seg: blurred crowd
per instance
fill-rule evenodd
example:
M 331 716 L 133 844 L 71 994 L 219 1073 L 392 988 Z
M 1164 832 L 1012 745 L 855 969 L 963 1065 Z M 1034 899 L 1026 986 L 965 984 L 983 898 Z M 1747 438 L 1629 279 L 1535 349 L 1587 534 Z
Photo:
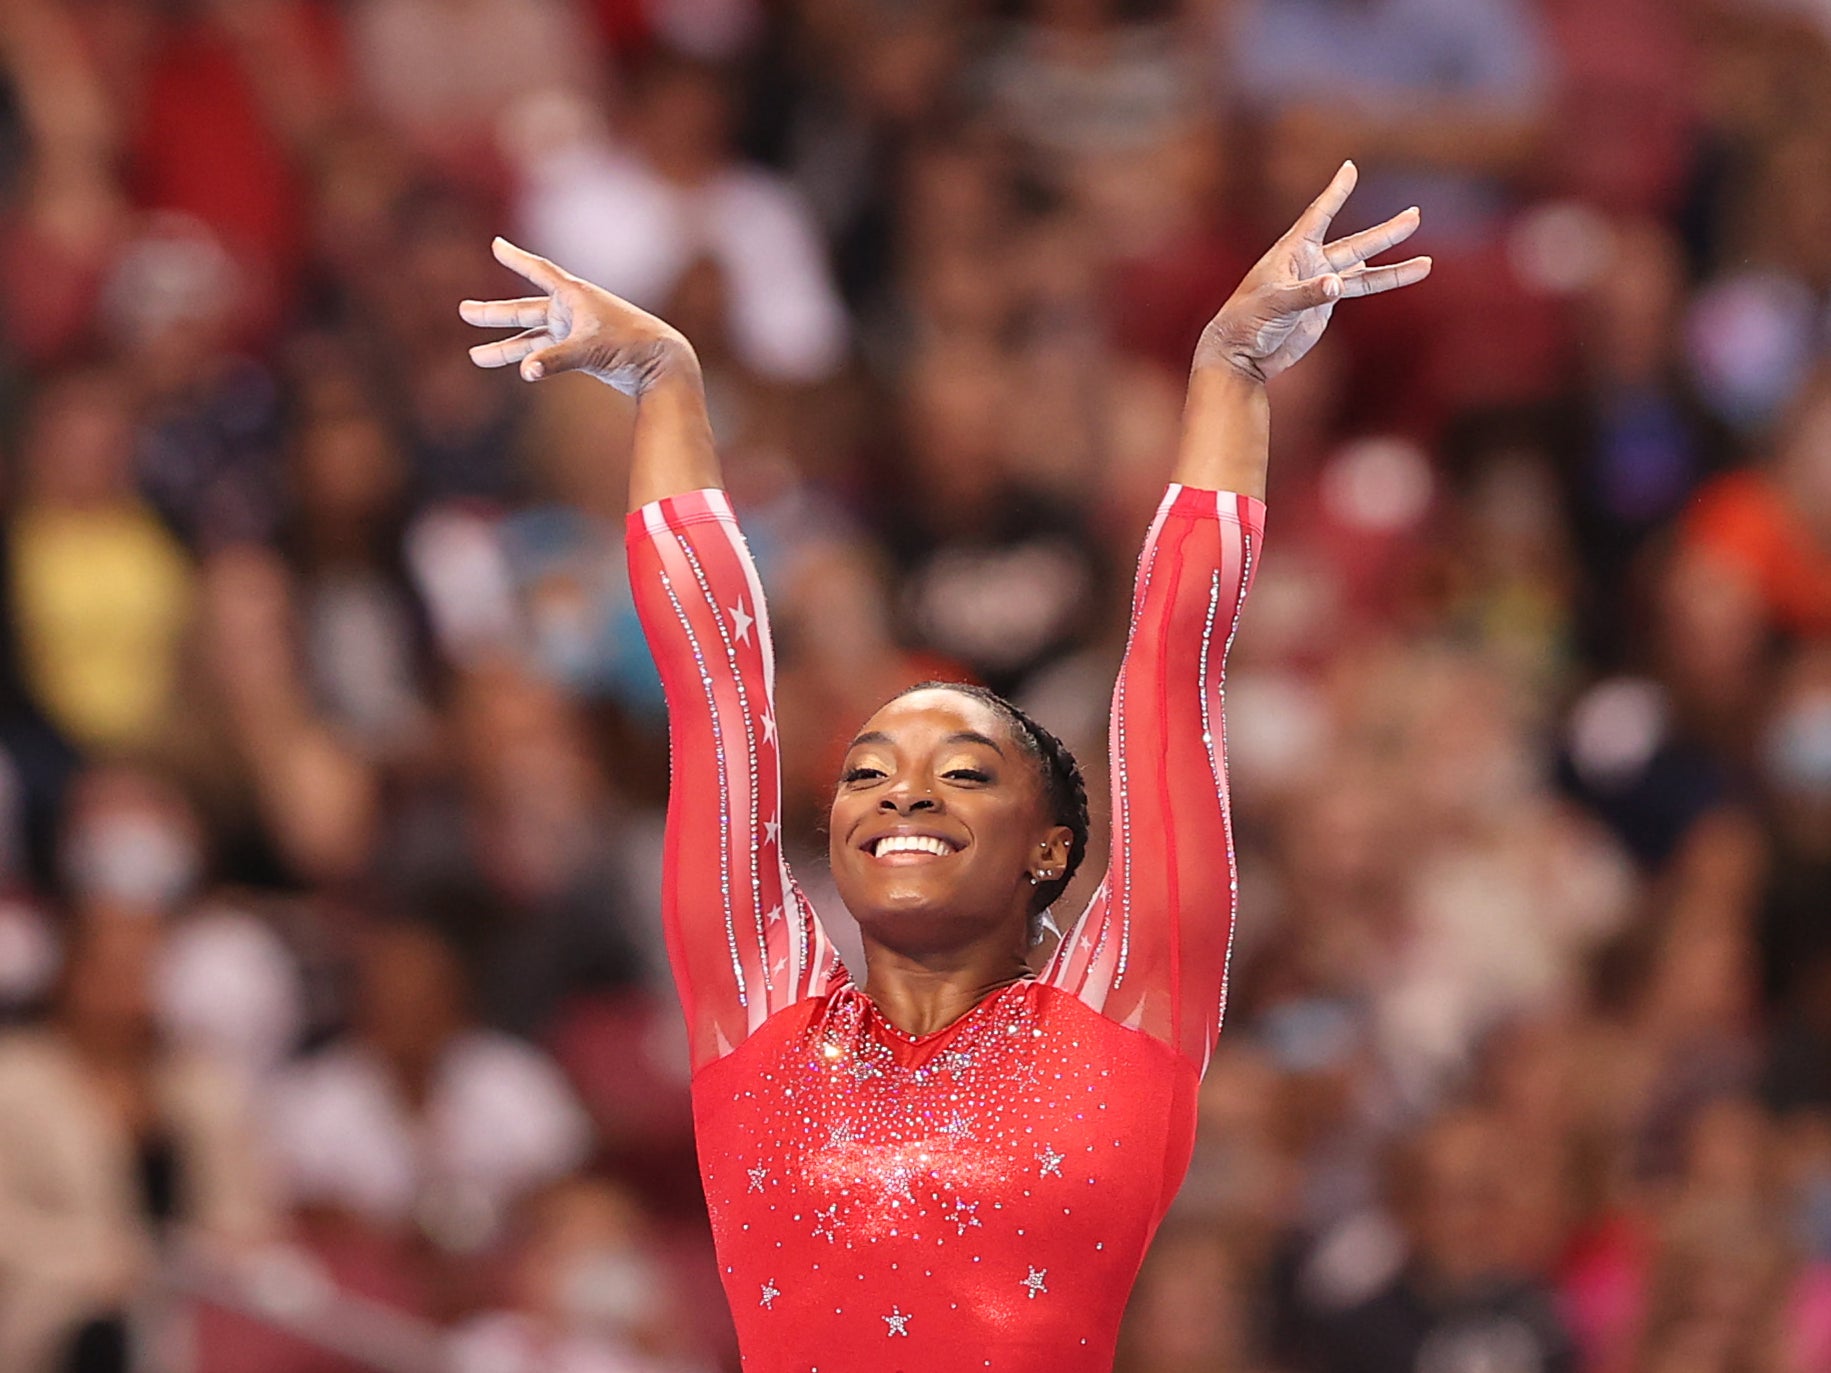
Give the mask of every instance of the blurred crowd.
M 1364 173 L 1344 230 L 1422 205 L 1428 286 L 1343 307 L 1316 353 L 1276 384 L 1268 550 L 1228 671 L 1241 905 L 1226 1032 L 1204 1089 L 1198 1156 L 1127 1317 L 1122 1373 L 1820 1373 L 1831 1368 L 1831 4 L 1787 0 L 0 0 L 0 1368 L 27 1373 L 707 1373 L 736 1366 L 692 1162 L 684 1044 L 657 932 L 665 724 L 621 564 L 628 403 L 578 378 L 532 387 L 470 366 L 458 299 L 521 293 L 488 253 L 498 231 L 670 319 L 697 345 L 733 492 L 773 599 L 791 839 L 804 881 L 849 949 L 820 828 L 845 737 L 901 685 L 952 674 L 1010 693 L 1078 748 L 1097 794 L 1132 560 L 1169 467 L 1193 339 L 1259 251 L 1351 155 Z

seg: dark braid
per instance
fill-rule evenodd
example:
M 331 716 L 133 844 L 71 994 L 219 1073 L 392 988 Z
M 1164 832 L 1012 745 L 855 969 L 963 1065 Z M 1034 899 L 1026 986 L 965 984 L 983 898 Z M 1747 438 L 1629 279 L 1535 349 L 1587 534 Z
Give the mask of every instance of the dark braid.
M 990 689 L 976 684 L 930 680 L 908 687 L 900 696 L 927 689 L 943 689 L 961 693 L 994 707 L 1010 721 L 1019 744 L 1040 763 L 1046 802 L 1054 822 L 1072 830 L 1067 863 L 1059 877 L 1036 885 L 1031 901 L 1032 933 L 1039 927 L 1038 917 L 1062 895 L 1086 855 L 1090 829 L 1089 807 L 1084 777 L 1072 752 L 1059 737 L 1027 715 L 1022 709 Z

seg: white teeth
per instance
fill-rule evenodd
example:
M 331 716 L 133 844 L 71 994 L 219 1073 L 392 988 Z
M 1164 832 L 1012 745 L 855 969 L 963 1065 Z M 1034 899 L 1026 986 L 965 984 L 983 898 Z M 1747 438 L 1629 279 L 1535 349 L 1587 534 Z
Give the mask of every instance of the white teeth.
M 900 852 L 922 852 L 946 857 L 954 848 L 944 840 L 927 836 L 913 835 L 892 835 L 880 839 L 873 848 L 874 857 L 881 857 Z

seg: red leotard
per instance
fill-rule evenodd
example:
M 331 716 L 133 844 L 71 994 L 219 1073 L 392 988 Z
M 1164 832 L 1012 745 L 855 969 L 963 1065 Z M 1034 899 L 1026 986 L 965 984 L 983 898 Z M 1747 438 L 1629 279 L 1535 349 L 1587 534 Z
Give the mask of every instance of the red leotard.
M 1184 1177 L 1193 1143 L 1197 1086 L 1221 1021 L 1235 892 L 1221 710 L 1222 665 L 1258 555 L 1264 506 L 1251 497 L 1171 486 L 1144 545 L 1111 723 L 1113 857 L 1108 876 L 1039 979 L 1004 988 L 945 1030 L 917 1038 L 896 1030 L 850 980 L 781 857 L 772 653 L 762 589 L 723 492 L 704 490 L 653 503 L 630 516 L 629 554 L 635 598 L 668 694 L 673 755 L 664 894 L 668 944 L 689 1019 L 697 1142 L 718 1257 L 747 1369 L 757 1373 L 994 1370 L 1010 1373 L 1093 1373 L 1111 1369 L 1122 1311 L 1152 1234 Z

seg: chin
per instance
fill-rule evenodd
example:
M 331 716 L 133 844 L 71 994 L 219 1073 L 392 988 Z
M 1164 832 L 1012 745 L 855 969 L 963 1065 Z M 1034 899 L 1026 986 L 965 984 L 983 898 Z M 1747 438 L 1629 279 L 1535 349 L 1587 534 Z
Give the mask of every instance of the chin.
M 841 885 L 840 894 L 848 908 L 861 924 L 880 919 L 905 919 L 924 916 L 944 917 L 953 902 L 949 899 L 952 893 L 936 884 L 904 878 L 874 876 L 870 881 L 855 880 Z
M 840 885 L 840 896 L 863 931 L 891 943 L 917 936 L 923 941 L 970 938 L 995 922 L 993 917 L 971 911 L 960 898 L 952 883 L 938 883 L 904 875 L 872 875 L 866 880 L 853 880 Z

